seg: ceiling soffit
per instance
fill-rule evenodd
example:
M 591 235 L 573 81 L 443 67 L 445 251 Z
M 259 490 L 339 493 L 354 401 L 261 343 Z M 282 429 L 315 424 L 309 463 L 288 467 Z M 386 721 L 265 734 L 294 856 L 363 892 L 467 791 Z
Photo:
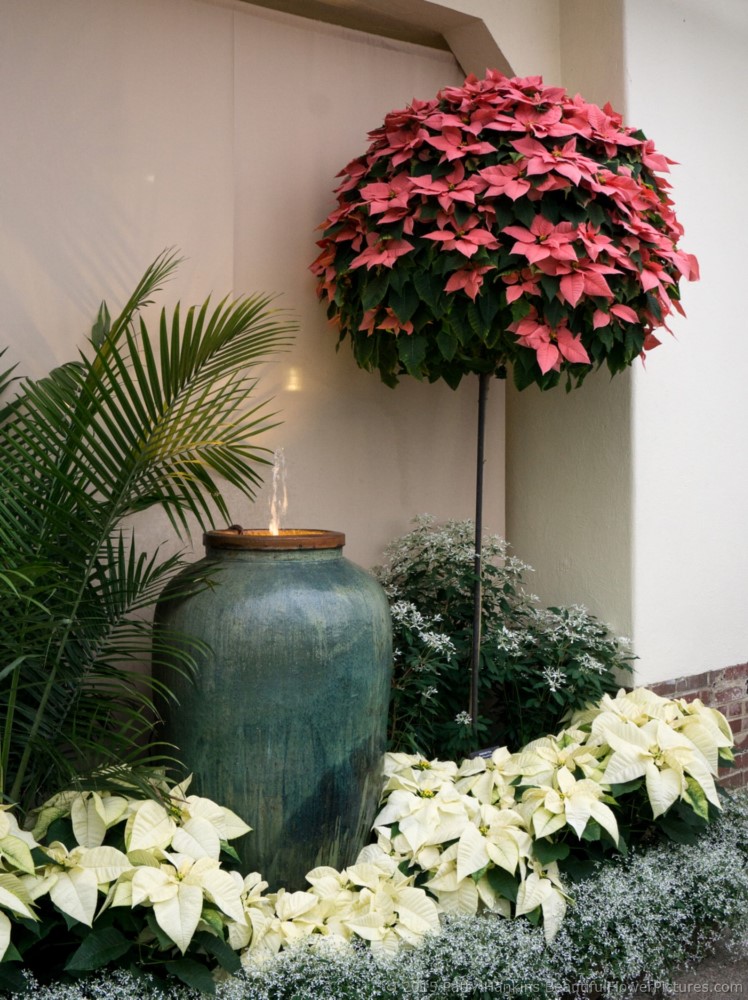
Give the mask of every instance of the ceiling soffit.
M 488 65 L 511 75 L 512 71 L 483 20 L 477 17 L 430 0 L 244 0 L 254 5 L 403 41 L 410 42 L 452 52 L 464 71 L 482 75 Z

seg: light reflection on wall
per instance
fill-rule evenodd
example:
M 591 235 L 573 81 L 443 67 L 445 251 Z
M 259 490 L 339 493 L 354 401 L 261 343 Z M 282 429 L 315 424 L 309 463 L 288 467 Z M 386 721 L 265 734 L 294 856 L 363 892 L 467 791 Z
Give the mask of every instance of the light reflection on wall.
M 289 392 L 298 392 L 302 391 L 303 385 L 302 373 L 300 368 L 292 366 L 288 372 L 284 386 L 284 389 Z

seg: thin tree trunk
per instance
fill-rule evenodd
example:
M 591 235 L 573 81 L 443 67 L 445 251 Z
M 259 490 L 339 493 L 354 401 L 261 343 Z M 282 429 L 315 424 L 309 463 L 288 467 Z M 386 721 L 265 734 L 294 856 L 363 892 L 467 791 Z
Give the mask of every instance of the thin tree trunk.
M 482 575 L 483 489 L 485 423 L 486 402 L 488 393 L 490 374 L 481 372 L 479 379 L 476 484 L 475 530 L 475 551 L 474 570 L 475 574 L 471 671 L 469 712 L 475 728 L 477 723 L 479 710 L 479 700 L 478 691 L 479 687 L 482 604 Z

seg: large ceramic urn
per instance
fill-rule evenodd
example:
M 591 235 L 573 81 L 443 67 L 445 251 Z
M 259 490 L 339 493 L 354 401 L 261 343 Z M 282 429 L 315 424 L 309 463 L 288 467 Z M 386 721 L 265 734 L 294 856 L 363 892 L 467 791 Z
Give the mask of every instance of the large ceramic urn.
M 163 738 L 178 747 L 178 757 L 194 775 L 193 790 L 236 811 L 254 830 L 236 843 L 244 872 L 260 871 L 272 887 L 305 888 L 305 873 L 321 863 L 339 868 L 351 863 L 369 838 L 381 788 L 381 762 L 385 746 L 392 649 L 390 613 L 384 592 L 372 576 L 343 557 L 344 534 L 318 530 L 284 530 L 277 534 L 236 528 L 205 534 L 206 555 L 196 569 L 210 573 L 211 585 L 187 597 L 173 596 L 186 588 L 178 577 L 163 594 L 156 611 L 156 629 L 170 629 L 203 643 L 193 680 L 164 664 L 154 666 L 154 672 L 177 696 L 164 706 Z

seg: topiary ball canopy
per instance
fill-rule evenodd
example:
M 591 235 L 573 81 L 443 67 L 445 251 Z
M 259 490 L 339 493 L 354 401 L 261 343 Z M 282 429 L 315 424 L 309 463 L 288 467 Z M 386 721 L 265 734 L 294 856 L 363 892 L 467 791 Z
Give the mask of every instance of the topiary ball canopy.
M 554 387 L 564 374 L 568 389 L 604 363 L 616 374 L 659 342 L 654 333 L 679 306 L 679 280 L 698 278 L 697 260 L 678 246 L 682 234 L 664 176 L 671 163 L 642 132 L 626 125 L 607 103 L 603 109 L 558 87 L 544 86 L 540 77 L 510 78 L 491 70 L 483 80 L 470 75 L 461 87 L 445 87 L 435 98 L 389 113 L 381 127 L 370 133 L 369 149 L 341 170 L 337 206 L 324 223 L 320 254 L 310 268 L 318 279 L 318 293 L 361 367 L 379 372 L 384 383 L 395 385 L 402 374 L 456 386 L 468 372 L 505 377 L 511 367 L 516 386 Z

